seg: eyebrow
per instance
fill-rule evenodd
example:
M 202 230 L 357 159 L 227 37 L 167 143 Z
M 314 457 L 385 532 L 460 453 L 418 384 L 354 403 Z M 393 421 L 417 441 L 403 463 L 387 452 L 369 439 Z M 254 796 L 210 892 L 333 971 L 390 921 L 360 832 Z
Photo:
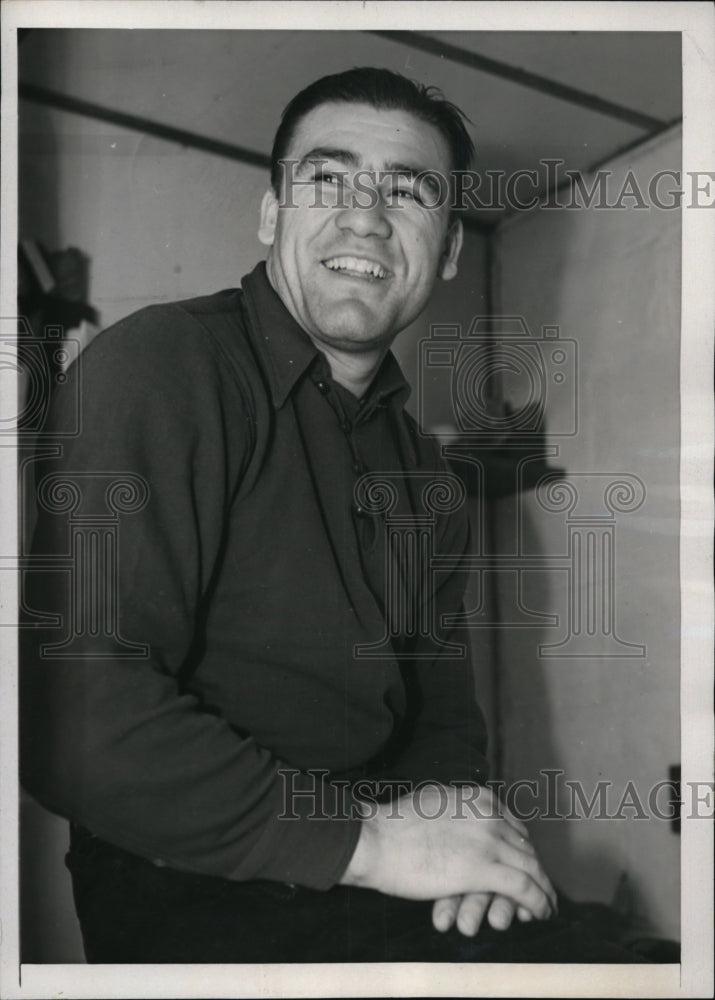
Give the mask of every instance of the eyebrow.
M 334 147 L 321 147 L 314 148 L 301 157 L 298 163 L 298 170 L 313 162 L 330 160 L 337 161 L 354 168 L 358 167 L 361 158 L 353 151 Z
M 397 162 L 390 162 L 384 168 L 385 172 L 394 172 L 412 177 L 418 176 L 420 174 L 433 172 L 424 167 Z
M 428 168 L 414 165 L 392 162 L 385 166 L 385 172 L 394 172 L 400 176 L 412 180 L 418 177 L 422 177 L 422 180 L 437 198 L 442 194 L 439 185 L 434 181 L 433 175 L 439 171 Z

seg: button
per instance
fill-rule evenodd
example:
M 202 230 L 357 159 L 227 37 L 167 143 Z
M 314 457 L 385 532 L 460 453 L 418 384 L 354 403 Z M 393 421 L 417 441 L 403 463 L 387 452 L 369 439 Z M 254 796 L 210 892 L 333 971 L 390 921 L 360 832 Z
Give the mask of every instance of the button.
M 365 515 L 365 511 L 363 507 L 359 505 L 356 505 L 354 509 L 355 511 L 356 516 L 361 517 Z
M 323 395 L 327 395 L 330 391 L 330 387 L 326 381 L 322 380 L 316 381 L 316 386 Z
M 345 434 L 350 434 L 352 428 L 350 422 L 346 421 L 341 424 L 341 428 Z
M 363 467 L 361 463 L 356 461 L 353 465 L 353 472 L 357 475 L 361 475 L 363 471 Z

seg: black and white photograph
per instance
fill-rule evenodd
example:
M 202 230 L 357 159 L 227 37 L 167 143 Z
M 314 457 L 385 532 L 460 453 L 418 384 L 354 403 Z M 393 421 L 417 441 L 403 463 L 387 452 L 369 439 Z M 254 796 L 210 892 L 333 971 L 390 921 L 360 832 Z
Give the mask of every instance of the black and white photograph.
M 6 1 L 2 11 L 1 560 L 2 997 L 499 996 L 711 997 L 713 989 L 713 362 L 715 207 L 715 20 L 710 3 L 125 2 Z

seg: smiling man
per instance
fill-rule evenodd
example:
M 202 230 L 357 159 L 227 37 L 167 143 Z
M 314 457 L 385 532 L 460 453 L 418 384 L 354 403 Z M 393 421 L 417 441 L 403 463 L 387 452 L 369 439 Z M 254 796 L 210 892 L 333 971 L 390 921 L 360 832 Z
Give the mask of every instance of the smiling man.
M 82 516 L 105 517 L 109 500 L 122 512 L 117 551 L 66 572 L 32 573 L 27 606 L 57 616 L 58 627 L 26 629 L 23 668 L 23 781 L 41 803 L 71 820 L 70 871 L 89 962 L 228 962 L 589 960 L 589 950 L 568 950 L 555 910 L 555 894 L 521 823 L 503 810 L 485 787 L 485 737 L 466 646 L 444 623 L 459 610 L 467 575 L 458 566 L 469 545 L 467 520 L 455 478 L 403 409 L 409 391 L 389 345 L 424 309 L 436 281 L 455 277 L 463 227 L 443 194 L 454 171 L 469 169 L 473 149 L 459 111 L 440 96 L 386 70 L 358 69 L 314 82 L 288 105 L 275 140 L 271 186 L 261 205 L 259 237 L 269 254 L 236 290 L 140 311 L 99 336 L 82 356 L 82 431 L 43 466 L 35 553 L 51 557 L 68 551 L 68 496 L 80 495 Z M 432 487 L 440 493 L 430 508 L 436 551 L 458 568 L 432 579 L 424 551 L 388 541 L 386 510 L 418 528 Z M 79 382 L 76 367 L 54 401 L 53 428 L 69 428 Z M 129 476 L 135 503 L 115 499 Z

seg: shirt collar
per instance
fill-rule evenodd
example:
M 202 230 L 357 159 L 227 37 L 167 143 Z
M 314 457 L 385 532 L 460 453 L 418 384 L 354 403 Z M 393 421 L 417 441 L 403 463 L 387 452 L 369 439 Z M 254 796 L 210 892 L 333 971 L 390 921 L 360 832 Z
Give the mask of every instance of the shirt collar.
M 261 261 L 241 282 L 250 321 L 249 330 L 263 365 L 268 380 L 274 407 L 280 408 L 300 378 L 312 362 L 320 353 L 310 339 L 287 309 L 271 285 L 266 272 L 265 262 Z
M 269 282 L 264 260 L 242 279 L 242 288 L 250 320 L 249 329 L 268 380 L 274 407 L 280 408 L 308 368 L 315 362 L 315 370 L 329 371 L 325 357 L 316 347 L 288 310 Z M 389 402 L 401 408 L 409 397 L 410 388 L 392 352 L 388 351 L 365 397 L 365 406 L 385 405 Z

